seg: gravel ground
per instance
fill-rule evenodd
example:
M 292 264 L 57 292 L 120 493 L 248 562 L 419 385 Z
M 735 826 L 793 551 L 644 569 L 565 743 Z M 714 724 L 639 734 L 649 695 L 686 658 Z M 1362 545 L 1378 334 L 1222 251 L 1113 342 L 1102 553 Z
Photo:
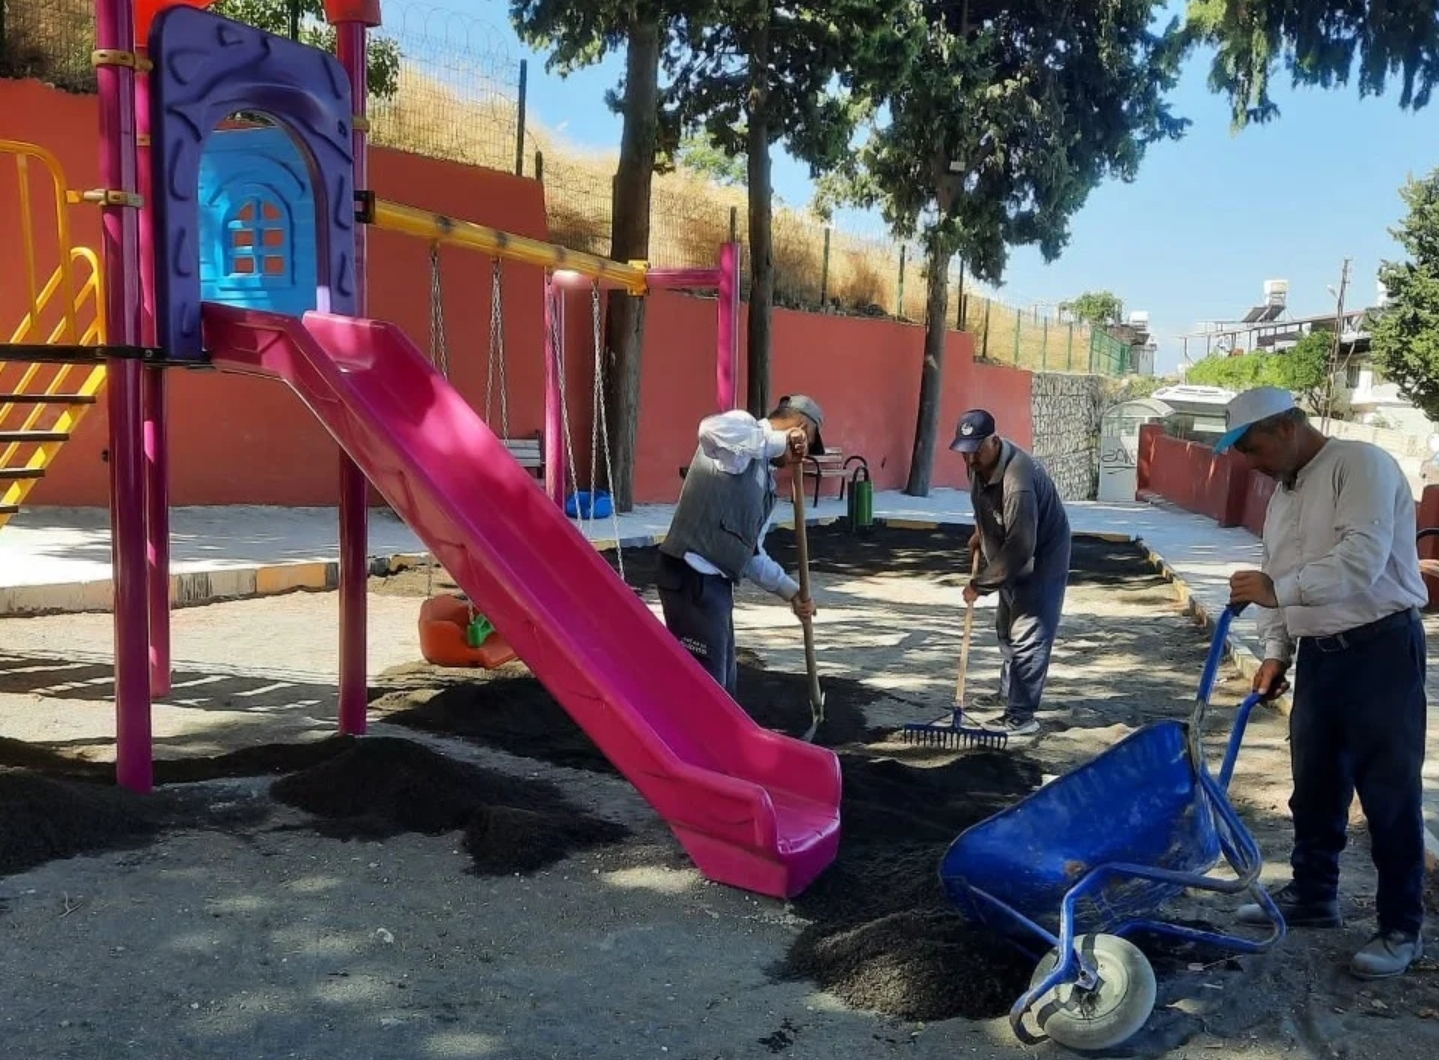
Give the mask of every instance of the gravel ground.
M 0 883 L 1 976 L 0 1057 L 105 1060 L 114 1057 L 632 1058 L 865 1057 L 1006 1057 L 1024 1055 L 997 1014 L 1023 985 L 1029 964 L 966 929 L 934 898 L 936 862 L 957 831 L 1042 781 L 1086 760 L 1146 720 L 1187 714 L 1207 645 L 1207 636 L 1177 609 L 1171 592 L 1126 545 L 1080 543 L 1039 739 L 1002 755 L 922 752 L 885 736 L 888 729 L 945 710 L 953 692 L 962 537 L 892 529 L 867 542 L 812 530 L 821 675 L 840 711 L 824 739 L 840 752 L 846 769 L 845 844 L 834 868 L 791 904 L 705 883 L 636 792 L 577 741 L 520 668 L 483 679 L 416 664 L 415 621 L 423 571 L 372 585 L 370 643 L 374 742 L 327 739 L 334 729 L 335 595 L 301 594 L 188 609 L 174 614 L 178 688 L 154 718 L 165 786 L 150 800 L 125 799 L 103 782 L 113 724 L 108 667 L 109 615 L 71 615 L 0 622 Z M 1431 1058 L 1439 1046 L 1439 975 L 1430 963 L 1399 982 L 1359 985 L 1342 965 L 1369 928 L 1373 880 L 1361 827 L 1344 863 L 1349 929 L 1291 935 L 1271 954 L 1234 961 L 1159 951 L 1160 1001 L 1149 1027 L 1115 1056 Z M 741 697 L 763 723 L 788 728 L 804 689 L 800 631 L 782 605 L 746 589 L 737 616 L 747 666 Z M 1235 780 L 1235 797 L 1281 881 L 1287 855 L 1287 756 L 1282 718 L 1256 715 Z M 987 607 L 978 616 L 969 687 L 976 696 L 992 690 L 998 661 Z M 1232 901 L 1185 899 L 1173 915 L 1227 924 Z M 1232 678 L 1219 690 L 1211 728 L 1220 734 L 1242 689 Z M 515 737 L 516 701 L 550 713 Z M 642 586 L 650 556 L 629 553 L 625 572 Z M 775 533 L 771 551 L 788 557 L 787 534 Z

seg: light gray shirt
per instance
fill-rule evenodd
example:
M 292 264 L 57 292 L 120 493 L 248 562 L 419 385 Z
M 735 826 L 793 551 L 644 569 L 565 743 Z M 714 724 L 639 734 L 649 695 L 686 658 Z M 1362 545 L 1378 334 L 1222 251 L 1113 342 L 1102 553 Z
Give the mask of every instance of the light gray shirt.
M 703 452 L 714 460 L 721 470 L 732 475 L 750 474 L 764 477 L 766 483 L 773 479 L 770 461 L 785 453 L 788 445 L 788 432 L 774 429 L 767 419 L 757 419 L 745 410 L 737 409 L 707 417 L 699 424 L 699 442 Z M 743 571 L 743 576 L 770 593 L 791 601 L 799 592 L 799 584 L 764 550 L 763 543 L 773 515 L 761 528 L 756 552 Z M 698 553 L 686 552 L 685 561 L 701 574 L 721 574 L 720 569 Z
M 1427 592 L 1418 568 L 1415 506 L 1412 491 L 1397 461 L 1383 449 L 1362 441 L 1330 439 L 1296 477 L 1292 486 L 1278 485 L 1268 506 L 1263 532 L 1263 569 L 1274 581 L 1278 609 L 1260 609 L 1256 623 L 1267 658 L 1289 662 L 1295 638 L 1334 635 L 1427 602 Z

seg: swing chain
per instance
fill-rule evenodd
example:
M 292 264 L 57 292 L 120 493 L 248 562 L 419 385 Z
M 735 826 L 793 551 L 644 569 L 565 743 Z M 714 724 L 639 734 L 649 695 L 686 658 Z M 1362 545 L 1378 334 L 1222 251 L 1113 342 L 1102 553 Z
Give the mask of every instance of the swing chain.
M 509 438 L 506 363 L 503 328 L 503 303 L 502 260 L 496 256 L 493 260 L 491 301 L 490 342 L 485 409 L 485 419 L 487 423 L 493 423 L 492 417 L 496 377 L 498 373 L 501 433 L 500 438 L 505 439 Z
M 431 302 L 430 323 L 430 359 L 443 376 L 448 377 L 446 345 L 444 334 L 443 297 L 439 248 L 439 242 L 430 243 Z M 431 598 L 434 593 L 436 559 L 432 553 L 426 566 L 426 599 Z
M 564 289 L 553 280 L 553 272 L 546 269 L 546 298 L 550 299 L 548 318 L 549 322 L 545 355 L 555 367 L 561 411 L 562 434 L 566 457 L 567 473 L 577 489 L 578 481 L 575 470 L 574 450 L 570 419 L 568 412 L 565 361 L 562 339 L 558 329 L 563 306 Z M 583 527 L 585 520 L 584 512 L 577 507 L 576 517 Z M 561 496 L 569 482 L 561 482 Z
M 591 513 L 597 491 L 597 456 L 595 443 L 602 440 L 606 487 L 610 495 L 611 519 L 618 572 L 622 581 L 624 577 L 624 566 L 617 508 L 615 498 L 614 478 L 605 393 L 605 352 L 601 331 L 600 285 L 597 279 L 591 286 L 591 308 L 594 356 L 594 380 L 592 456 L 591 467 Z
M 431 287 L 431 359 L 435 366 L 448 381 L 449 374 L 443 303 L 439 243 L 437 241 L 430 244 Z

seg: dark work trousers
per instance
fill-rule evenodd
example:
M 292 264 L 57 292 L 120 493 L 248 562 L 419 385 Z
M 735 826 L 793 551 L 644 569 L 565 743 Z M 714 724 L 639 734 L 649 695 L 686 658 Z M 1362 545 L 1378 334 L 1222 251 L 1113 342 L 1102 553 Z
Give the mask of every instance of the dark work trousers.
M 1298 894 L 1304 899 L 1331 900 L 1337 896 L 1340 852 L 1345 848 L 1349 809 L 1356 791 L 1367 820 L 1378 881 L 1376 908 L 1379 931 L 1415 934 L 1422 928 L 1425 867 L 1422 774 L 1426 735 L 1426 650 L 1424 630 L 1416 610 L 1407 610 L 1331 638 L 1299 638 L 1290 727 L 1293 793 L 1290 803 L 1294 824 L 1293 877 Z
M 733 622 L 734 584 L 722 575 L 701 574 L 684 561 L 661 553 L 657 582 L 665 623 L 670 632 L 691 652 L 706 670 L 734 698 L 737 688 L 737 656 Z
M 1048 556 L 1044 568 L 1038 568 L 1031 576 L 999 588 L 996 626 L 1002 659 L 999 684 L 1000 697 L 1006 699 L 1006 716 L 1026 721 L 1033 717 L 1040 704 L 1050 662 L 1052 649 L 1058 629 L 1067 585 L 1069 551 L 1066 547 L 1063 556 Z

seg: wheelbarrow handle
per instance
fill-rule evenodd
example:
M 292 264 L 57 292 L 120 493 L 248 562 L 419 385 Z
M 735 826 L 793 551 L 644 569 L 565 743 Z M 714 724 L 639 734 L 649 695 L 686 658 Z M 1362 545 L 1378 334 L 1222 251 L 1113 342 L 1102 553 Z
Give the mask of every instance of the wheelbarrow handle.
M 1216 621 L 1212 639 L 1189 724 L 1189 743 L 1195 769 L 1207 769 L 1202 734 L 1203 726 L 1221 662 L 1224 656 L 1230 627 L 1233 619 L 1243 612 L 1247 605 L 1243 603 L 1229 603 L 1220 613 Z M 1221 766 L 1219 784 L 1222 789 L 1227 790 L 1249 718 L 1255 706 L 1265 698 L 1254 692 L 1242 702 L 1237 712 Z

